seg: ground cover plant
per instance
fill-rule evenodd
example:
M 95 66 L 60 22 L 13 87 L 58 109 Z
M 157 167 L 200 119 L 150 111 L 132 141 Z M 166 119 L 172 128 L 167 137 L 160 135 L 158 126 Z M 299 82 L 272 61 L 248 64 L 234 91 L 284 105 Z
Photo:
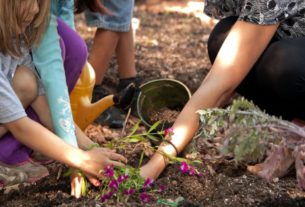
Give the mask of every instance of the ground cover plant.
M 174 162 L 166 168 L 158 180 L 145 182 L 150 187 L 143 191 L 145 180 L 139 180 L 137 191 L 132 194 L 134 186 L 131 188 L 129 181 L 133 180 L 132 176 L 137 174 L 136 170 L 140 163 L 144 164 L 155 149 L 149 138 L 142 139 L 136 138 L 134 140 L 126 138 L 136 128 L 134 135 L 147 133 L 148 129 L 143 126 L 136 117 L 130 116 L 124 131 L 120 130 L 111 130 L 106 127 L 102 127 L 97 120 L 86 129 L 86 133 L 95 141 L 104 146 L 114 147 L 128 158 L 128 165 L 134 167 L 127 169 L 128 173 L 122 169 L 114 169 L 114 175 L 105 181 L 104 189 L 89 187 L 86 196 L 80 199 L 76 199 L 70 196 L 69 178 L 63 175 L 69 169 L 57 162 L 47 167 L 52 175 L 32 185 L 22 187 L 7 194 L 0 192 L 0 206 L 161 206 L 272 206 L 305 206 L 304 191 L 298 187 L 296 172 L 293 168 L 284 171 L 285 176 L 273 176 L 268 182 L 247 170 L 248 165 L 254 166 L 259 163 L 265 161 L 268 156 L 268 151 L 273 152 L 268 144 L 257 145 L 259 141 L 255 139 L 256 143 L 247 143 L 266 149 L 264 154 L 243 150 L 243 140 L 237 139 L 237 134 L 244 134 L 248 137 L 255 137 L 255 130 L 252 134 L 250 129 L 256 125 L 243 124 L 243 129 L 233 124 L 236 120 L 230 117 L 230 113 L 225 113 L 223 108 L 218 111 L 205 111 L 206 114 L 222 113 L 221 119 L 214 121 L 206 117 L 205 122 L 211 122 L 194 139 L 180 156 L 182 160 Z M 182 81 L 194 92 L 211 66 L 206 51 L 206 45 L 211 26 L 199 19 L 197 14 L 203 11 L 199 6 L 196 13 L 187 14 L 176 11 L 167 11 L 162 3 L 161 7 L 146 8 L 139 4 L 134 15 L 140 19 L 140 26 L 136 36 L 136 65 L 140 75 L 146 81 L 159 78 L 172 78 Z M 114 92 L 117 82 L 115 59 L 104 81 L 105 91 Z M 94 30 L 86 28 L 82 16 L 78 16 L 76 25 L 78 30 L 87 42 L 90 49 Z M 273 128 L 260 139 L 266 140 L 274 140 L 273 144 L 281 147 L 281 142 L 287 134 L 282 134 L 281 130 L 274 133 Z M 110 188 L 116 189 L 117 185 L 121 195 L 106 196 Z M 164 1 L 176 6 L 185 6 L 189 1 Z M 230 136 L 238 140 L 239 146 L 230 141 Z M 104 172 L 112 174 L 112 169 L 110 165 Z M 277 120 L 272 120 L 267 124 L 278 124 Z M 276 150 L 275 155 L 282 155 L 281 150 Z M 141 200 L 140 194 L 146 192 L 149 196 L 144 195 Z M 280 165 L 270 166 L 268 169 L 274 169 Z M 203 1 L 195 1 L 197 6 Z M 236 107 L 240 109 L 249 109 L 246 107 Z M 124 183 L 119 185 L 114 180 Z M 253 119 L 248 117 L 246 123 Z M 106 199 L 102 203 L 103 195 Z M 292 159 L 294 164 L 297 159 Z M 300 137 L 296 133 L 295 138 Z M 202 162 L 190 162 L 198 160 Z
M 298 186 L 305 190 L 304 169 L 304 155 L 305 133 L 303 128 L 291 122 L 285 121 L 275 117 L 268 115 L 260 110 L 252 103 L 244 99 L 234 100 L 233 105 L 225 109 L 211 109 L 199 111 L 202 126 L 200 136 L 212 139 L 218 131 L 223 130 L 224 133 L 222 146 L 220 150 L 222 155 L 229 155 L 233 157 L 236 162 L 244 162 L 245 164 L 260 163 L 253 166 L 249 165 L 248 170 L 256 174 L 269 182 L 271 182 L 286 175 L 291 169 L 292 164 L 295 164 L 296 174 Z

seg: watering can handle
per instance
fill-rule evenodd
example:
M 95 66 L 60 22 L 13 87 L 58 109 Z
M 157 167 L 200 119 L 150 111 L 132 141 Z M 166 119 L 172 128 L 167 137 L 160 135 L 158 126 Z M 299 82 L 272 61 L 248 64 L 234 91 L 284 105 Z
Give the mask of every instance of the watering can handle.
M 80 83 L 85 83 L 89 81 L 90 84 L 92 81 L 95 82 L 95 72 L 93 68 L 89 62 L 85 62 L 87 63 L 85 64 L 81 75 L 79 79 Z

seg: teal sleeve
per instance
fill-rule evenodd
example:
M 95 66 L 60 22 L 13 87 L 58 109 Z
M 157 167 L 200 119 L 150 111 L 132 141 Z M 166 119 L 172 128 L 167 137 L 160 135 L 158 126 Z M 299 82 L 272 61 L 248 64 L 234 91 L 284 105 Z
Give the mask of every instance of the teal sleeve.
M 53 123 L 55 130 L 56 134 L 68 143 L 76 147 L 77 147 L 77 142 L 75 134 L 75 128 L 72 113 L 67 85 L 66 80 L 62 56 L 61 57 L 60 38 L 57 29 L 57 18 L 53 15 L 51 15 L 50 22 L 46 32 L 38 48 L 34 48 L 32 52 L 33 56 L 33 60 L 36 67 L 41 77 L 41 80 L 44 86 L 52 117 Z
M 73 14 L 74 8 L 74 0 L 52 0 L 51 9 L 52 14 L 58 17 L 64 21 L 69 27 L 75 30 L 74 17 L 74 12 Z

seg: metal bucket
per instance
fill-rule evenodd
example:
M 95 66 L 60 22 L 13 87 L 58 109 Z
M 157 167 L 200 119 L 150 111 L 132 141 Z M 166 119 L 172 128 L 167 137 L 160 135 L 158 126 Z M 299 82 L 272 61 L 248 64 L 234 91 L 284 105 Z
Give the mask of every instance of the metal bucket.
M 157 112 L 162 108 L 166 108 L 178 111 L 180 112 L 186 103 L 187 103 L 191 96 L 191 93 L 188 87 L 180 81 L 172 79 L 156 79 L 158 80 L 153 80 L 143 84 L 140 88 L 140 92 L 137 101 L 137 114 L 141 120 L 147 127 L 151 127 L 154 123 L 151 123 L 149 117 L 152 113 Z M 164 120 L 160 120 L 161 122 L 159 130 L 164 129 L 169 127 L 174 123 L 165 123 Z

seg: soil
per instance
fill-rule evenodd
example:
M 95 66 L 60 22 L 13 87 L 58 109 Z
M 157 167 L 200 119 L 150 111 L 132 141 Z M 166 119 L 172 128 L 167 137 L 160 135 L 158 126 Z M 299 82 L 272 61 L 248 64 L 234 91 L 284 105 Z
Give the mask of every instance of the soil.
M 153 123 L 152 124 L 158 121 L 160 121 L 164 124 L 166 128 L 170 127 L 170 125 L 172 125 L 177 117 L 178 117 L 179 113 L 180 112 L 176 110 L 172 110 L 166 107 L 155 110 L 157 111 L 148 112 L 149 116 L 148 118 L 149 123 Z
M 269 183 L 247 172 L 246 166 L 238 165 L 229 157 L 223 159 L 218 155 L 215 144 L 201 138 L 196 138 L 180 156 L 190 157 L 194 156 L 204 162 L 195 166 L 203 173 L 203 177 L 185 175 L 180 172 L 178 164 L 169 165 L 156 182 L 156 186 L 164 185 L 167 189 L 161 194 L 156 194 L 154 198 L 147 206 L 171 206 L 157 202 L 162 199 L 174 202 L 179 198 L 183 198 L 179 206 L 275 206 L 289 207 L 305 206 L 305 193 L 297 188 L 295 175 L 293 171 L 287 176 L 274 182 Z M 172 1 L 162 1 L 161 6 L 155 5 L 148 7 L 138 3 L 134 16 L 140 19 L 140 26 L 137 31 L 135 44 L 136 54 L 136 67 L 144 81 L 160 78 L 173 78 L 183 82 L 194 92 L 211 66 L 206 51 L 207 38 L 211 30 L 211 20 L 205 21 L 205 17 L 200 16 L 202 8 L 198 9 L 192 13 L 178 12 L 191 2 L 195 2 L 197 6 L 202 5 L 201 1 Z M 144 206 L 139 200 L 130 198 L 127 202 L 118 202 L 114 198 L 105 203 L 101 203 L 95 200 L 98 190 L 90 187 L 90 192 L 87 196 L 77 200 L 70 195 L 69 179 L 61 175 L 66 169 L 60 162 L 48 166 L 51 175 L 39 181 L 35 184 L 27 186 L 19 186 L 18 190 L 13 190 L 6 194 L 0 190 L 0 206 L 139 206 Z M 106 143 L 115 137 L 120 137 L 129 131 L 138 121 L 137 117 L 130 116 L 124 133 L 120 130 L 113 130 L 95 123 L 86 128 L 86 132 L 92 139 L 101 143 Z M 116 61 L 114 59 L 104 82 L 104 89 L 114 93 L 118 81 Z M 130 165 L 137 166 L 142 149 L 141 146 L 130 146 L 120 151 L 130 160 Z M 94 30 L 86 27 L 82 16 L 77 16 L 77 29 L 91 48 Z M 148 157 L 152 152 L 144 152 Z M 141 125 L 141 131 L 146 129 Z M 165 4 L 168 3 L 168 10 Z

